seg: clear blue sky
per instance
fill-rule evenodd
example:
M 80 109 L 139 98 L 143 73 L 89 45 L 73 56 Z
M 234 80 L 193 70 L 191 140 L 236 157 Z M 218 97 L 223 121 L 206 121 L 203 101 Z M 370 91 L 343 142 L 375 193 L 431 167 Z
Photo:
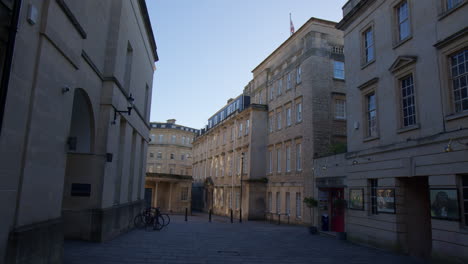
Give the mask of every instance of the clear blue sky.
M 201 128 L 207 123 L 207 119 L 226 104 L 227 99 L 238 96 L 252 78 L 252 70 L 289 37 L 289 13 L 292 12 L 292 18 L 296 31 L 311 17 L 315 17 L 338 22 L 342 17 L 341 9 L 347 0 L 179 0 L 146 0 L 158 49 L 159 60 L 156 64 L 157 69 L 154 76 L 151 114 L 150 121 L 164 121 L 171 118 L 177 119 L 177 123 L 195 128 Z

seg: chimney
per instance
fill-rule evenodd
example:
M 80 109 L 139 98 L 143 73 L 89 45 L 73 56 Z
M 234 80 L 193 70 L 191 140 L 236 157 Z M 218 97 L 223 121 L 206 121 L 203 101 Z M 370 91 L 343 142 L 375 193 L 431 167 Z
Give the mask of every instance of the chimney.
M 234 100 L 235 99 L 231 98 L 227 100 L 227 104 L 228 104 Z
M 175 124 L 176 120 L 177 119 L 169 119 L 168 118 L 167 123 L 174 124 Z

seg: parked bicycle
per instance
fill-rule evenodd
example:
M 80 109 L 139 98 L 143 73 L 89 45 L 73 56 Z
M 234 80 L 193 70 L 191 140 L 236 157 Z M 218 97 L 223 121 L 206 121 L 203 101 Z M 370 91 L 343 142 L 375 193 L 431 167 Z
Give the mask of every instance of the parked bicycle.
M 168 225 L 170 220 L 169 216 L 166 214 L 164 217 L 161 213 L 159 208 L 147 208 L 141 213 L 134 217 L 134 225 L 138 228 L 145 228 L 152 227 L 154 231 L 155 230 L 161 230 L 163 227 Z M 167 222 L 166 224 L 165 218 L 169 220 Z

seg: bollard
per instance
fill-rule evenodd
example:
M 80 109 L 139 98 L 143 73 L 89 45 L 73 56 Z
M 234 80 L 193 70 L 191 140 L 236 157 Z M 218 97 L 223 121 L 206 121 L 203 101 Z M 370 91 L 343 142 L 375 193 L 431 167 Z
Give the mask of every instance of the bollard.
M 230 213 L 230 220 L 232 224 L 233 222 L 233 211 L 231 208 Z
M 242 209 L 240 209 L 239 212 L 239 223 L 242 223 Z
M 278 214 L 278 225 L 280 225 L 280 218 L 281 214 Z
M 289 226 L 290 223 L 290 215 L 288 213 L 288 221 L 287 222 Z
M 209 222 L 211 222 L 212 216 L 212 211 L 210 208 L 209 213 Z
M 185 220 L 187 223 L 188 217 L 187 219 L 188 215 L 188 208 L 185 208 Z

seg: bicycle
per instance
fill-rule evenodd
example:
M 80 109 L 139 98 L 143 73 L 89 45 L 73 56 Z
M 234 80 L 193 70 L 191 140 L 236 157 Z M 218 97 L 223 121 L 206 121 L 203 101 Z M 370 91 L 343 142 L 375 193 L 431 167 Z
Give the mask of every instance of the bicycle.
M 166 226 L 164 218 L 160 213 L 160 212 L 159 208 L 148 208 L 134 217 L 134 225 L 138 228 L 145 228 L 152 227 L 154 231 L 155 230 L 160 230 L 165 226 Z

